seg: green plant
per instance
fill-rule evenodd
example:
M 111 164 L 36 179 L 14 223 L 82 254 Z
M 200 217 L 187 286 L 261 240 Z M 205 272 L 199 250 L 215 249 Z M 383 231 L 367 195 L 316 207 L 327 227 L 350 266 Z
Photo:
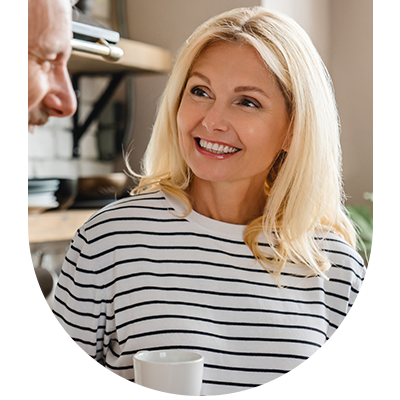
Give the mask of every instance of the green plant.
M 373 233 L 373 217 L 370 208 L 365 205 L 348 205 L 347 208 L 350 217 L 354 223 L 356 227 L 358 235 L 358 240 L 357 247 L 362 253 L 364 259 L 367 265 L 369 259 L 371 250 Z M 364 194 L 364 198 L 372 203 L 373 201 L 373 193 L 366 192 Z
M 357 245 L 360 251 L 363 250 L 365 251 L 364 257 L 371 263 L 373 262 L 373 220 L 372 213 L 368 207 L 364 205 L 348 205 L 347 209 L 351 218 L 355 224 L 359 235 L 359 239 Z M 373 193 L 364 192 L 364 198 L 369 201 L 373 202 Z

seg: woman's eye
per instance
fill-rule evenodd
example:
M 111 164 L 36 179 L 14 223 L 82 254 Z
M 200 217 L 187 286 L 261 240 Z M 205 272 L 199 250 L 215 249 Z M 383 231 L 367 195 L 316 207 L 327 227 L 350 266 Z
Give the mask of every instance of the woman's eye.
M 207 93 L 202 89 L 198 87 L 194 87 L 190 92 L 194 95 L 200 97 L 208 97 Z
M 239 101 L 239 103 L 240 105 L 251 108 L 261 108 L 261 106 L 257 101 L 248 99 L 246 98 L 244 98 Z

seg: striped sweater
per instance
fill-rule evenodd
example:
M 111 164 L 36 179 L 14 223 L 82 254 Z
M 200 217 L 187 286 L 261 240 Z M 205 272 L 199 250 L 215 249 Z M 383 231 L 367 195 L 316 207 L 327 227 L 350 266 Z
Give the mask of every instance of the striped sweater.
M 56 292 L 53 312 L 72 338 L 91 356 L 115 373 L 134 382 L 133 356 L 138 350 L 185 349 L 201 353 L 205 360 L 202 394 L 209 395 L 232 393 L 266 383 L 293 369 L 317 351 L 333 334 L 349 311 L 360 289 L 365 273 L 363 261 L 359 254 L 340 238 L 332 233 L 317 234 L 320 246 L 334 265 L 327 271 L 329 282 L 320 277 L 308 277 L 310 270 L 287 262 L 280 278 L 281 287 L 277 286 L 276 279 L 257 262 L 243 240 L 244 226 L 229 224 L 207 218 L 193 211 L 187 218 L 181 218 L 184 207 L 178 200 L 161 192 L 133 196 L 117 201 L 97 212 L 76 233 L 65 259 Z M 264 239 L 263 250 L 272 253 Z

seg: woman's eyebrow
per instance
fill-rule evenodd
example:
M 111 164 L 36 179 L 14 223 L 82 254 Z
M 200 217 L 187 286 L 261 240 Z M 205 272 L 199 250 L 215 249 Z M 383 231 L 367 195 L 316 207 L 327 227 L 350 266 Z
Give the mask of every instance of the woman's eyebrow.
M 237 93 L 251 91 L 260 93 L 265 96 L 265 97 L 270 98 L 270 97 L 265 91 L 258 87 L 254 86 L 238 86 L 233 90 Z M 211 85 L 211 82 L 208 77 L 207 77 L 199 72 L 194 71 L 190 74 L 189 78 L 195 76 L 201 79 L 207 83 L 209 85 Z
M 253 86 L 238 86 L 240 87 L 237 87 L 233 90 L 237 93 L 240 92 L 245 92 L 252 91 L 260 93 L 265 96 L 265 97 L 270 98 L 270 97 L 265 91 L 260 88 Z
M 192 72 L 189 77 L 190 78 L 194 76 L 196 76 L 203 80 L 204 81 L 209 85 L 211 85 L 211 81 L 204 75 L 198 72 Z

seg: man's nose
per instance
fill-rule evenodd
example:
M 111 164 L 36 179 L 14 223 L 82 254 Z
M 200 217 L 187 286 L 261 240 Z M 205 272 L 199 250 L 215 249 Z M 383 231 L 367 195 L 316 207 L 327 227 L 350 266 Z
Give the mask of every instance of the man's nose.
M 75 92 L 72 86 L 71 80 L 66 66 L 54 74 L 52 78 L 51 88 L 49 92 L 45 97 L 44 102 L 50 116 L 61 117 L 67 117 L 72 115 L 75 113 L 77 106 L 77 102 Z
M 202 125 L 210 132 L 216 131 L 225 132 L 229 129 L 229 122 L 228 111 L 224 105 L 215 101 L 206 111 L 202 121 Z

